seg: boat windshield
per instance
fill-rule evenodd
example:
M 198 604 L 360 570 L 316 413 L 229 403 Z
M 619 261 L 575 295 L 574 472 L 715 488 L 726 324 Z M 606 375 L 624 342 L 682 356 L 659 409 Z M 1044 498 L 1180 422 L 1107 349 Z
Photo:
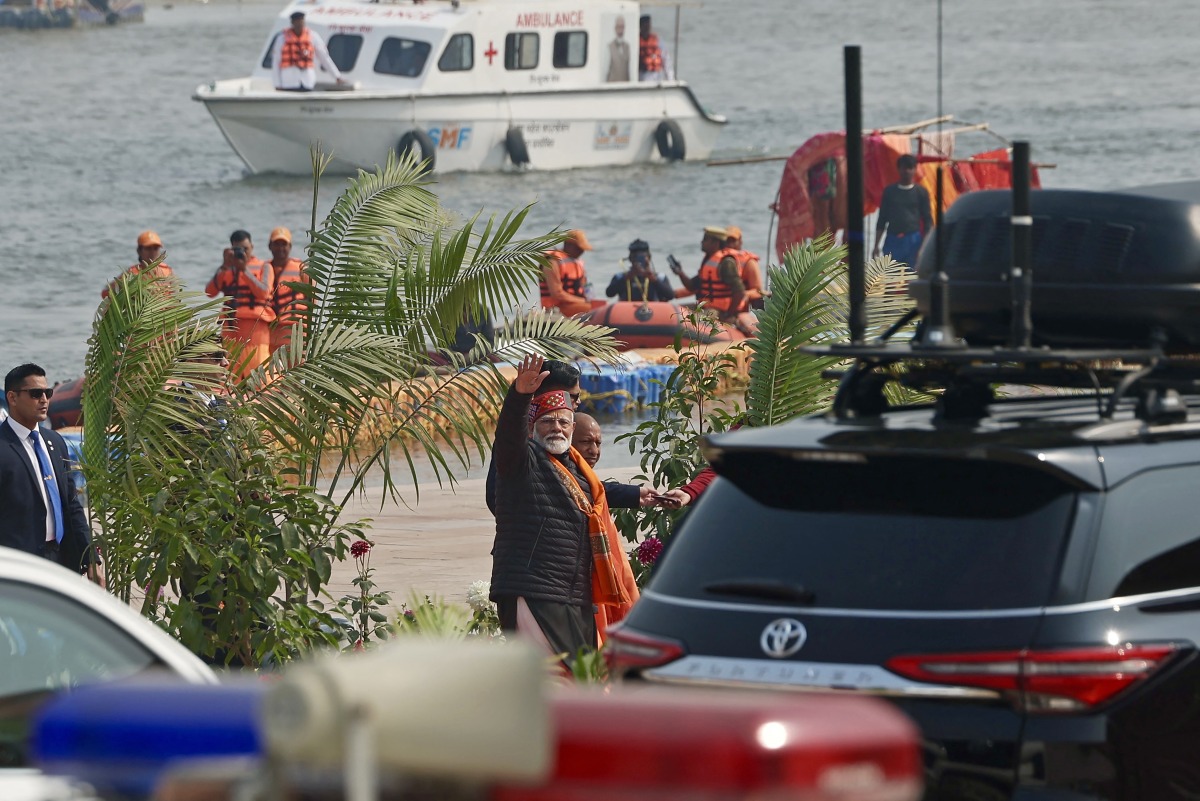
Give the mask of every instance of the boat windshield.
M 418 77 L 423 71 L 432 47 L 428 42 L 399 37 L 386 37 L 382 44 L 373 68 L 376 73 L 406 77 Z

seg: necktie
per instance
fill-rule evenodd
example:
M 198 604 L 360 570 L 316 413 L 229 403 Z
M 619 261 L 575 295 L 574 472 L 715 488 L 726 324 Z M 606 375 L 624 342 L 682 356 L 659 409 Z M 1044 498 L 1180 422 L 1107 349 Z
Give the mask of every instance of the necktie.
M 38 432 L 35 430 L 30 433 L 30 438 L 39 463 L 52 515 L 56 542 L 61 543 L 64 533 L 62 507 L 61 500 L 47 451 Z

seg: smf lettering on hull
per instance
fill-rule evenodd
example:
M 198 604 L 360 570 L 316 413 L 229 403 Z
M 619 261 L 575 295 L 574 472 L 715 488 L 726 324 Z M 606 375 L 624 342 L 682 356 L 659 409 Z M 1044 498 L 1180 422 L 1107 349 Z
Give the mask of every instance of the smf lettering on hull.
M 472 126 L 438 126 L 429 128 L 427 132 L 438 149 L 445 150 L 463 150 L 469 147 L 471 140 Z

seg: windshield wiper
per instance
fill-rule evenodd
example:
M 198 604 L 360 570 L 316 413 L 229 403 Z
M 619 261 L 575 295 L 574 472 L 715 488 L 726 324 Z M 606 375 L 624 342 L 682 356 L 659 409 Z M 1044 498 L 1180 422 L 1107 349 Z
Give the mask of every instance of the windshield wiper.
M 753 598 L 767 600 L 786 601 L 809 604 L 815 601 L 815 594 L 801 585 L 769 580 L 747 579 L 714 582 L 703 587 L 705 591 L 716 594 Z

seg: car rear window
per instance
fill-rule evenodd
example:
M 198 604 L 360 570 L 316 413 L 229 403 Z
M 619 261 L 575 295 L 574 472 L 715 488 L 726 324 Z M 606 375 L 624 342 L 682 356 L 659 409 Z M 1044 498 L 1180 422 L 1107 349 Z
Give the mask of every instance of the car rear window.
M 716 601 L 749 600 L 704 588 L 722 585 L 756 583 L 788 585 L 812 594 L 811 606 L 844 609 L 948 611 L 1017 608 L 1046 604 L 1052 595 L 1075 502 L 1073 489 L 1042 471 L 982 460 L 888 458 L 859 463 L 808 462 L 773 456 L 727 458 L 725 468 L 729 476 L 715 481 L 689 514 L 654 576 L 652 588 L 665 594 Z

